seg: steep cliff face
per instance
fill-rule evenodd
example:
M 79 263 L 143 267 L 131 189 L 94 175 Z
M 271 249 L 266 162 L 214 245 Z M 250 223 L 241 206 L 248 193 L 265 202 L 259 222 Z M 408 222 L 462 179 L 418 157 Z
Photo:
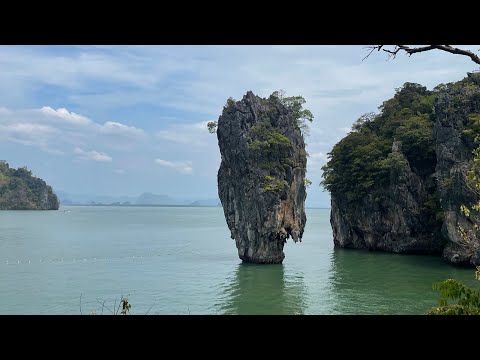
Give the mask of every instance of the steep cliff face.
M 59 207 L 59 202 L 51 187 L 46 184 L 42 179 L 32 176 L 31 172 L 25 168 L 14 169 L 9 167 L 7 163 L 2 161 L 0 164 L 0 210 L 57 210 Z
M 218 174 L 218 189 L 226 220 L 231 233 L 231 238 L 235 240 L 239 258 L 245 262 L 264 263 L 281 263 L 284 258 L 283 247 L 290 236 L 295 242 L 301 241 L 306 221 L 304 206 L 306 196 L 305 185 L 306 157 L 304 140 L 292 111 L 282 104 L 277 97 L 271 96 L 267 99 L 262 99 L 249 91 L 240 102 L 229 100 L 218 121 L 217 136 L 222 159 Z
M 381 113 L 369 121 L 355 124 L 353 131 L 333 148 L 330 161 L 324 168 L 324 183 L 331 193 L 331 221 L 335 245 L 340 247 L 379 250 L 400 253 L 441 254 L 449 262 L 461 265 L 480 265 L 480 241 L 475 226 L 479 217 L 465 215 L 461 210 L 462 204 L 470 207 L 478 201 L 478 196 L 473 193 L 466 184 L 466 175 L 471 167 L 473 155 L 472 151 L 480 145 L 474 139 L 480 135 L 480 74 L 471 74 L 460 82 L 437 86 L 432 92 L 418 85 L 407 83 L 394 97 L 383 104 Z M 391 145 L 387 152 L 383 145 Z M 462 236 L 460 228 L 469 236 Z
M 471 73 L 465 81 L 466 85 L 451 89 L 447 89 L 439 95 L 435 107 L 436 120 L 433 135 L 435 140 L 437 160 L 436 173 L 444 217 L 443 231 L 449 242 L 445 248 L 443 255 L 446 260 L 452 263 L 462 265 L 480 264 L 480 241 L 475 237 L 466 243 L 459 232 L 459 226 L 468 232 L 475 232 L 473 220 L 465 217 L 460 210 L 461 205 L 470 205 L 479 199 L 469 190 L 464 179 L 473 156 L 472 151 L 479 145 L 465 132 L 472 127 L 471 115 L 480 113 L 480 76 Z
M 443 241 L 442 236 L 434 236 L 434 229 L 426 224 L 430 223 L 429 214 L 424 213 L 424 205 L 432 191 L 428 186 L 432 181 L 425 181 L 418 175 L 413 172 L 408 161 L 401 151 L 401 146 L 400 142 L 394 142 L 391 154 L 399 160 L 400 168 L 390 170 L 388 184 L 376 189 L 358 201 L 351 203 L 341 194 L 332 195 L 331 204 L 331 222 L 335 245 L 340 247 L 386 251 L 398 253 L 432 254 L 441 253 Z

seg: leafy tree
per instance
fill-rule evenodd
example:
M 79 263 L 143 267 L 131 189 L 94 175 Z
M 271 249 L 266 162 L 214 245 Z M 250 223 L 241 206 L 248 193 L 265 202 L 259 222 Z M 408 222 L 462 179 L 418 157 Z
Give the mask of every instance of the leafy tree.
M 352 131 L 357 132 L 369 130 L 371 130 L 371 125 L 373 121 L 376 118 L 376 114 L 374 112 L 370 112 L 360 116 L 360 118 L 356 120 L 352 126 Z
M 433 285 L 433 289 L 440 292 L 439 306 L 431 309 L 428 313 L 430 315 L 480 315 L 480 290 L 471 288 L 454 279 L 448 279 L 444 281 Z M 475 276 L 477 280 L 480 280 L 480 267 L 478 267 Z M 449 300 L 455 301 L 452 303 L 448 303 Z
M 208 131 L 211 133 L 216 133 L 218 124 L 217 121 L 210 121 L 212 122 L 208 122 L 207 125 Z
M 278 98 L 281 102 L 284 105 L 292 111 L 299 127 L 304 135 L 309 135 L 309 125 L 313 120 L 314 117 L 310 110 L 302 108 L 306 101 L 302 96 L 297 96 L 285 97 L 286 94 L 284 90 L 280 90 L 273 92 L 271 96 Z

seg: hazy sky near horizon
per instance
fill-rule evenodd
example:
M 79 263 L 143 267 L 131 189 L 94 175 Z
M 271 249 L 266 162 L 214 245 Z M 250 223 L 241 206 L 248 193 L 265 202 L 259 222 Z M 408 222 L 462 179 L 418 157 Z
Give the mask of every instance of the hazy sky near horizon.
M 0 46 L 0 158 L 8 161 L 12 167 L 25 166 L 53 186 L 54 190 L 77 194 L 136 196 L 145 191 L 179 198 L 204 199 L 217 197 L 217 174 L 220 158 L 216 136 L 207 133 L 206 122 L 218 119 L 227 98 L 241 99 L 248 90 L 266 98 L 275 90 L 284 89 L 288 95 L 302 95 L 307 101 L 305 107 L 312 111 L 314 119 L 307 142 L 308 160 L 307 176 L 314 184 L 308 189 L 307 206 L 329 206 L 329 195 L 320 188 L 321 170 L 333 145 L 347 133 L 355 120 L 364 113 L 374 111 L 406 82 L 420 83 L 430 89 L 437 84 L 461 80 L 467 72 L 480 68 L 466 57 L 435 51 L 408 56 L 401 54 L 394 60 L 387 60 L 386 54 L 376 52 L 362 62 L 367 52 L 363 46 L 179 46 Z M 476 52 L 480 47 L 469 45 Z

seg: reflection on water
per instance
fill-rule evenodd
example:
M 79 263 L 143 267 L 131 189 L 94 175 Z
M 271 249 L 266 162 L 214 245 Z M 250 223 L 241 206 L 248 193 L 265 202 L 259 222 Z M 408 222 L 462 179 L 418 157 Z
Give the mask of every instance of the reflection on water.
M 467 284 L 472 284 L 474 279 L 472 270 L 445 265 L 439 257 L 404 255 L 343 249 L 336 249 L 332 252 L 329 278 L 334 298 L 332 312 L 346 314 L 421 314 L 437 304 L 438 293 L 432 290 L 432 283 L 444 280 L 448 278 L 456 278 Z
M 235 271 L 234 275 L 222 287 L 221 303 L 215 305 L 215 312 L 222 314 L 260 314 L 264 315 L 277 314 L 303 314 L 306 306 L 306 289 L 302 273 L 297 273 L 286 275 L 284 265 L 269 265 L 239 264 Z

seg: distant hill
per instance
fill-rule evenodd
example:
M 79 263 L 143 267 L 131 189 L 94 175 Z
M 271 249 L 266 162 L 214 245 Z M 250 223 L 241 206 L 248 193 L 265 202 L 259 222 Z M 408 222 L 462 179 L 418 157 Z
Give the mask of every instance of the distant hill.
M 94 205 L 129 206 L 147 206 L 151 205 L 160 206 L 164 205 L 169 206 L 221 206 L 219 198 L 193 200 L 189 199 L 179 199 L 163 194 L 155 194 L 150 192 L 146 192 L 137 197 L 127 196 L 113 196 L 99 195 L 101 196 L 88 195 L 70 194 L 59 190 L 58 195 L 61 205 L 67 206 L 76 205 Z
M 0 161 L 0 210 L 58 210 L 59 206 L 59 202 L 57 197 L 50 186 L 46 184 L 43 180 L 32 175 L 32 172 L 25 167 L 16 169 L 10 167 L 6 161 Z
M 189 205 L 192 206 L 212 206 L 216 207 L 217 206 L 221 206 L 220 200 L 218 198 L 216 199 L 212 199 L 198 200 L 190 203 Z
M 159 195 L 148 192 L 142 194 L 136 199 L 135 204 L 140 205 L 184 205 L 185 203 L 180 202 L 166 195 Z

